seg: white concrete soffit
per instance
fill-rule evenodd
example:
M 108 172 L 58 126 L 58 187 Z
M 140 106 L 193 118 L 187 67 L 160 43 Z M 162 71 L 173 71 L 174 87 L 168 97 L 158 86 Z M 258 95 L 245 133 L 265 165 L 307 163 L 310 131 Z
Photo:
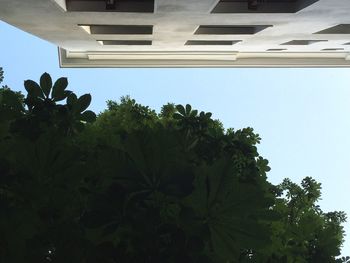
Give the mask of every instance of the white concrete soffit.
M 0 19 L 23 30 L 59 46 L 60 67 L 350 67 L 350 0 L 296 0 L 313 2 L 305 8 L 295 13 L 211 13 L 221 0 L 154 0 L 154 13 L 118 12 L 102 12 L 70 11 L 66 0 L 0 0 Z M 266 26 L 253 34 L 238 33 L 232 34 L 195 34 L 200 26 Z M 102 32 L 97 33 L 92 30 L 94 25 L 152 26 L 152 33 L 132 33 L 134 34 Z M 349 25 L 348 32 L 317 33 L 338 25 Z M 210 42 L 221 41 L 224 45 L 185 45 L 189 41 Z M 147 44 L 137 45 L 129 44 L 135 40 Z M 311 41 L 306 44 L 297 41 Z
M 318 53 L 292 53 L 282 52 L 273 54 L 261 53 L 214 52 L 129 52 L 68 52 L 63 49 L 59 49 L 60 65 L 63 67 L 350 67 L 350 54 L 342 52 L 335 53 L 331 52 L 323 52 L 322 56 Z

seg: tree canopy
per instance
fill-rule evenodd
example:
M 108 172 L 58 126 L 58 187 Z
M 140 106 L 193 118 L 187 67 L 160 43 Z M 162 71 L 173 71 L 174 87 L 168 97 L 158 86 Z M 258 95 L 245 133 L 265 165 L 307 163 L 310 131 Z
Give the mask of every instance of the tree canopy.
M 343 212 L 323 212 L 317 203 L 321 196 L 321 184 L 308 176 L 298 185 L 285 178 L 280 185 L 274 185 L 267 181 L 268 161 L 258 154 L 257 147 L 261 138 L 250 128 L 225 130 L 220 122 L 212 118 L 212 113 L 195 110 L 189 105 L 165 104 L 159 114 L 128 97 L 123 97 L 120 102 L 108 101 L 106 110 L 97 116 L 88 109 L 92 98 L 88 93 L 79 97 L 67 88 L 68 82 L 65 77 L 53 82 L 49 74 L 43 73 L 38 84 L 31 80 L 25 81 L 26 97 L 4 86 L 0 91 L 0 262 L 15 263 L 19 262 L 94 263 L 178 263 L 233 263 L 237 262 L 278 263 L 349 262 L 349 257 L 338 258 L 345 234 L 342 225 L 347 219 Z

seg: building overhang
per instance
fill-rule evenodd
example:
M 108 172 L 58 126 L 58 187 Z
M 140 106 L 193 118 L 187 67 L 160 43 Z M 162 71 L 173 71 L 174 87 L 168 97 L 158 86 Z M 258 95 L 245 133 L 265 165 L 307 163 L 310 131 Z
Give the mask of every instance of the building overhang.
M 226 52 L 212 51 L 206 52 L 202 51 L 198 52 L 169 51 L 149 52 L 72 52 L 59 48 L 60 67 L 67 68 L 102 68 L 106 67 L 115 68 L 133 67 L 146 68 L 157 68 L 170 67 L 175 68 L 188 67 L 211 68 L 248 67 L 262 67 L 266 68 L 273 67 L 299 68 L 316 67 L 350 67 L 350 53 L 340 52 L 280 52 L 276 53 L 258 52 Z
M 350 0 L 270 0 L 258 1 L 259 5 L 257 9 L 251 9 L 247 7 L 248 0 L 116 0 L 2 0 L 0 4 L 0 19 L 27 32 L 50 42 L 59 47 L 59 59 L 61 67 L 238 67 L 350 67 Z

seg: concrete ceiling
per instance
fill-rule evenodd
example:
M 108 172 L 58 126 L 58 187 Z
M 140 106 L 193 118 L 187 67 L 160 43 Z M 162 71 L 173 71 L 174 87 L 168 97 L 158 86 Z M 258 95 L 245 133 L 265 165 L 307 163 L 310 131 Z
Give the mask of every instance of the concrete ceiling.
M 23 30 L 55 44 L 61 48 L 66 58 L 88 58 L 88 52 L 96 54 L 100 52 L 107 54 L 125 52 L 152 52 L 149 54 L 161 54 L 175 52 L 183 53 L 190 52 L 229 52 L 226 54 L 238 54 L 234 60 L 238 57 L 252 56 L 257 53 L 260 59 L 279 56 L 267 50 L 286 49 L 278 52 L 282 59 L 292 58 L 294 52 L 300 59 L 301 54 L 308 54 L 312 57 L 341 59 L 345 61 L 350 51 L 350 45 L 343 45 L 350 42 L 350 34 L 344 34 L 336 31 L 331 34 L 314 34 L 327 29 L 342 24 L 350 24 L 350 0 L 321 0 L 296 13 L 258 13 L 254 14 L 224 13 L 216 14 L 210 13 L 220 0 L 155 0 L 154 13 L 100 12 L 66 12 L 65 0 L 0 0 L 0 19 Z M 78 25 L 153 25 L 153 34 L 90 34 Z M 255 34 L 194 34 L 200 25 L 229 26 L 272 25 Z M 152 45 L 103 45 L 97 40 L 137 40 L 152 41 Z M 210 41 L 233 41 L 234 45 L 184 45 L 189 40 Z M 286 45 L 280 45 L 295 40 L 309 40 L 310 44 Z M 349 62 L 344 62 L 347 66 Z M 165 59 L 169 60 L 169 56 Z

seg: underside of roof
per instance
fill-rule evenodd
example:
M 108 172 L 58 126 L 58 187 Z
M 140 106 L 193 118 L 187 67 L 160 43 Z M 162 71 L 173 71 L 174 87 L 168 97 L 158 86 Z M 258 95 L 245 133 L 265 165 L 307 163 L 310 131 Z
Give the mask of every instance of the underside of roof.
M 23 30 L 55 44 L 59 47 L 59 59 L 61 67 L 350 67 L 350 0 L 344 0 L 132 0 L 1 0 L 0 5 L 0 19 Z

